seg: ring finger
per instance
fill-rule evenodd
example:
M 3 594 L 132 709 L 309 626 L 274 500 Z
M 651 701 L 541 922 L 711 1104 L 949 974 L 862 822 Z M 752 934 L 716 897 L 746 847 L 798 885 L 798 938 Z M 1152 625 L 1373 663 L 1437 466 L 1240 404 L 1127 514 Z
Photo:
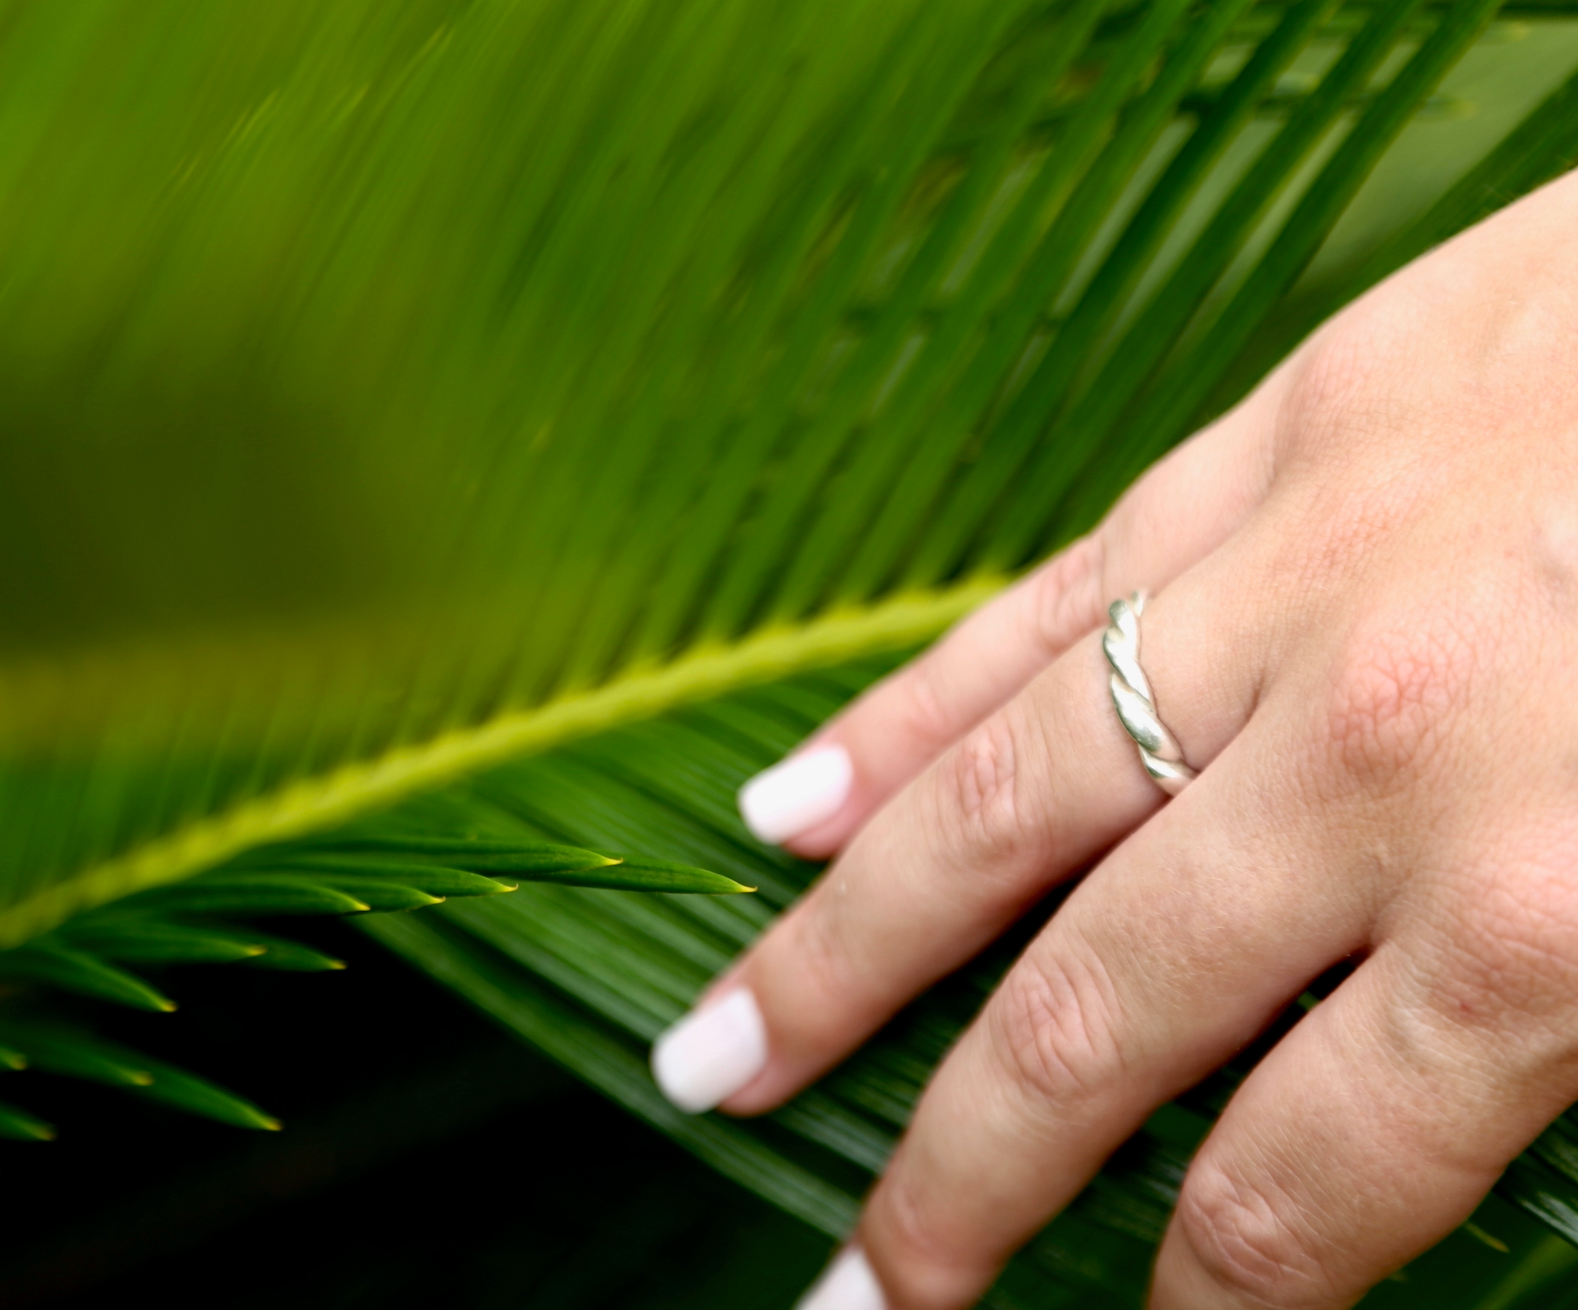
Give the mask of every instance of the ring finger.
M 1093 634 L 1034 680 L 1024 693 L 971 732 L 876 816 L 806 898 L 779 922 L 714 990 L 707 1003 L 658 1042 L 654 1070 L 668 1094 L 685 1108 L 755 1113 L 778 1104 L 841 1059 L 920 990 L 974 955 L 1059 879 L 1071 875 L 1146 819 L 1165 798 L 1145 774 L 1108 698 L 1100 634 Z M 1235 554 L 1229 549 L 1181 579 L 1145 613 L 1145 656 L 1164 718 L 1203 767 L 1239 730 L 1256 696 L 1258 631 L 1235 639 L 1232 625 L 1242 606 L 1216 606 L 1209 597 L 1234 597 Z

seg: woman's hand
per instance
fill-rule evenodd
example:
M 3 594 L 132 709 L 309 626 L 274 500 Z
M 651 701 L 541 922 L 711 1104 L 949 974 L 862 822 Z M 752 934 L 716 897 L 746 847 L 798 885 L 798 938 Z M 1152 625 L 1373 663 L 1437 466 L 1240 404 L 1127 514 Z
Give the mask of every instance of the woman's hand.
M 1356 954 L 1363 963 L 1249 1077 L 1192 1163 L 1154 1277 L 1156 1310 L 1342 1306 L 1464 1220 L 1512 1158 L 1578 1094 L 1578 174 L 1517 204 L 1393 277 L 1324 327 L 1242 405 L 1155 467 L 1094 532 L 967 620 L 928 653 L 875 688 L 742 796 L 752 826 L 807 857 L 840 856 L 822 879 L 658 1046 L 659 1080 L 684 1105 L 753 1115 L 779 1104 L 841 1060 L 921 989 L 970 958 L 1055 885 L 1099 858 L 937 1072 L 843 1259 L 807 1303 L 821 1310 L 948 1310 L 973 1304 L 1011 1253 L 1073 1197 L 1146 1116 L 1242 1048 L 1328 966 Z M 1171 803 L 1144 772 L 1110 702 L 1100 637 L 1109 601 L 1147 587 L 1143 656 L 1160 712 L 1201 777 Z

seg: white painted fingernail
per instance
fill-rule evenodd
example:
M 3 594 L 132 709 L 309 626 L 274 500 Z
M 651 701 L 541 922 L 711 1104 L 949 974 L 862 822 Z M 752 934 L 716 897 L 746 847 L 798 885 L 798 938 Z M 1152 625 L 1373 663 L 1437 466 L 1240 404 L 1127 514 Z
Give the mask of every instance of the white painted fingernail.
M 712 1109 L 754 1079 L 767 1064 L 768 1050 L 765 1026 L 759 1008 L 750 989 L 740 985 L 717 1002 L 689 1014 L 660 1036 L 652 1050 L 651 1065 L 656 1083 L 672 1103 L 688 1113 L 700 1113 Z
M 854 776 L 850 756 L 842 746 L 829 745 L 798 753 L 749 779 L 740 790 L 738 798 L 740 812 L 748 829 L 761 841 L 778 844 L 835 815 L 847 799 Z
M 881 1289 L 865 1257 L 857 1247 L 847 1247 L 834 1261 L 796 1305 L 795 1310 L 886 1310 L 886 1302 Z

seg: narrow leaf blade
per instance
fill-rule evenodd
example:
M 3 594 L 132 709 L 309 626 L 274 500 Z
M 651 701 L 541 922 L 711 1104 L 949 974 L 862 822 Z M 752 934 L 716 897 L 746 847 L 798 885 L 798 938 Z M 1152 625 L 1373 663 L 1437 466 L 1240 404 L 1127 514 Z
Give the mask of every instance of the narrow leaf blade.
M 22 1141 L 53 1141 L 57 1135 L 55 1126 L 27 1111 L 0 1101 L 0 1138 Z
M 156 1012 L 169 1012 L 176 1009 L 175 1003 L 141 978 L 115 966 L 91 951 L 76 949 L 57 941 L 41 939 L 29 945 L 0 953 L 0 977 L 38 983 L 92 998 Z

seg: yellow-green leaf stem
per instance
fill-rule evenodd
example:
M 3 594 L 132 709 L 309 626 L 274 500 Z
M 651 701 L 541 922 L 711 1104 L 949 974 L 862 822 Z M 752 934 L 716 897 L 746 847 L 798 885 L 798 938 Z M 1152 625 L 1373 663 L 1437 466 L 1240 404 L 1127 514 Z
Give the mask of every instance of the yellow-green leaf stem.
M 1001 587 L 1003 579 L 989 576 L 933 592 L 904 595 L 873 606 L 834 612 L 802 625 L 764 630 L 736 644 L 696 649 L 668 665 L 628 674 L 603 686 L 313 777 L 192 824 L 122 856 L 93 866 L 0 912 L 0 948 L 14 946 L 85 910 L 197 873 L 256 845 L 298 837 L 488 766 L 714 695 L 867 654 L 900 649 L 932 637 Z

